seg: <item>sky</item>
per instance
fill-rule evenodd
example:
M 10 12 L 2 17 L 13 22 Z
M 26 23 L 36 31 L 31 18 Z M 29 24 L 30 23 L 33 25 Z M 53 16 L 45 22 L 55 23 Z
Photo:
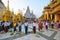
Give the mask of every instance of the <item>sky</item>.
M 13 9 L 15 14 L 17 14 L 18 10 L 20 9 L 23 13 L 23 15 L 26 11 L 28 5 L 29 6 L 31 13 L 33 10 L 33 12 L 36 16 L 37 18 L 41 16 L 43 13 L 44 6 L 47 6 L 50 2 L 50 0 L 9 0 L 9 5 L 11 11 Z M 2 2 L 3 2 L 5 6 L 7 6 L 7 2 L 8 0 L 2 0 Z

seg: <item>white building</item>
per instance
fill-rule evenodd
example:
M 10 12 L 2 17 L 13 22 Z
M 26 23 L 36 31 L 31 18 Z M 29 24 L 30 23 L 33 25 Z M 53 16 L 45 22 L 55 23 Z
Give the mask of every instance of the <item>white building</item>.
M 32 13 L 34 12 L 31 13 L 28 5 L 25 15 L 23 16 L 28 19 L 35 19 L 37 17 Z

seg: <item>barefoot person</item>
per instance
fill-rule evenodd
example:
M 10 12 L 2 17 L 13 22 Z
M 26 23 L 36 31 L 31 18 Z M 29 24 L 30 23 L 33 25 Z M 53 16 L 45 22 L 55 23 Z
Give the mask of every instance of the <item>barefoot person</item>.
M 46 21 L 44 21 L 43 24 L 44 29 L 46 29 Z
M 52 29 L 54 29 L 54 21 L 51 22 Z
M 49 26 L 48 22 L 46 22 L 46 30 L 48 30 L 48 26 Z
M 28 32 L 28 22 L 26 20 L 24 24 L 25 28 L 25 34 L 29 33 Z
M 22 27 L 21 29 L 22 22 L 20 21 L 18 22 L 19 32 L 21 32 L 21 31 Z
M 16 29 L 17 23 L 15 21 L 13 24 L 14 30 L 15 33 Z
M 43 24 L 40 20 L 38 23 L 38 28 L 39 32 L 41 28 L 42 31 L 43 25 Z
M 37 24 L 35 20 L 33 23 L 33 32 L 36 33 L 36 28 Z
M 56 23 L 56 28 L 58 31 L 59 22 L 58 20 Z
M 7 32 L 8 32 L 7 22 L 4 22 L 4 31 Z

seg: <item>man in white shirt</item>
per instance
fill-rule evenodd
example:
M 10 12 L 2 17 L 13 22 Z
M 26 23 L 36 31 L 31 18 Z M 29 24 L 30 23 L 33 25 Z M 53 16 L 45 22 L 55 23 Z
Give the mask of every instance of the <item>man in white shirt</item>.
M 7 21 L 7 26 L 9 30 L 10 28 L 10 22 Z
M 8 32 L 7 22 L 5 22 L 4 25 L 4 31 L 7 32 Z
M 28 32 L 28 22 L 26 20 L 24 24 L 25 28 L 25 34 L 29 33 Z

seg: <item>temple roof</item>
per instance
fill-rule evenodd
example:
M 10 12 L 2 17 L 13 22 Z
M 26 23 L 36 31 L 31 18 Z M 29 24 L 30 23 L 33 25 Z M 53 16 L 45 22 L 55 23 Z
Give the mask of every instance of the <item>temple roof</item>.
M 0 1 L 0 7 L 4 9 L 5 7 L 5 6 L 1 0 Z
M 36 16 L 32 13 L 34 12 L 31 13 L 28 5 L 26 12 L 24 16 L 26 17 L 24 18 L 36 18 Z
M 0 0 L 0 4 L 1 3 L 4 5 L 2 1 Z

